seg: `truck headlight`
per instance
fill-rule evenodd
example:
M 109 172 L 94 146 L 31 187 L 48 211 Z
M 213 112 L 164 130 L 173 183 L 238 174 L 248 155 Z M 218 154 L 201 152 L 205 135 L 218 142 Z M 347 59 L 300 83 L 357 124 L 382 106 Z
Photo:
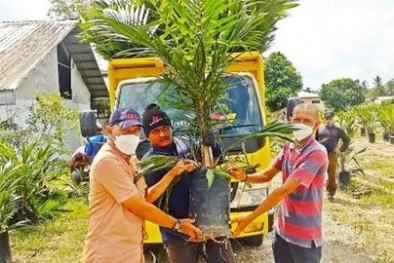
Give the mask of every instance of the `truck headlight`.
M 256 208 L 256 206 L 260 205 L 268 195 L 268 186 L 260 187 L 248 188 L 247 186 L 243 187 L 242 186 L 237 189 L 233 199 L 230 205 L 231 209 L 244 209 L 249 207 L 252 209 Z
M 238 206 L 239 208 L 248 207 L 252 207 L 257 206 L 263 202 L 267 196 L 268 192 L 268 188 L 259 188 L 261 189 L 256 189 L 244 190 L 241 194 L 241 195 Z

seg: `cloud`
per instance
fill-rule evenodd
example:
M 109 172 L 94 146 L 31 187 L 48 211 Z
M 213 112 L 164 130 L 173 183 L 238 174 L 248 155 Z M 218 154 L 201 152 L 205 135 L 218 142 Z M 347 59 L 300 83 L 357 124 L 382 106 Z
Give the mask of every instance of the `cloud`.
M 388 0 L 376 0 L 372 1 L 366 0 L 320 0 L 316 1 L 306 0 L 301 0 L 299 6 L 289 12 L 290 16 L 279 22 L 275 42 L 271 49 L 266 55 L 274 51 L 280 51 L 291 61 L 303 77 L 304 87 L 310 87 L 318 90 L 322 84 L 327 83 L 336 78 L 348 77 L 362 81 L 366 79 L 369 85 L 378 74 L 384 82 L 394 77 L 394 40 L 391 35 L 394 30 L 394 1 Z

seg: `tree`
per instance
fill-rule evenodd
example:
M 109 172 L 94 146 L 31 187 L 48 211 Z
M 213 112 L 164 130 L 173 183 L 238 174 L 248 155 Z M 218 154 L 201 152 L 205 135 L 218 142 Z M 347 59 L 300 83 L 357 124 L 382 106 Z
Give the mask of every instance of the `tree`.
M 386 83 L 385 88 L 385 95 L 388 96 L 394 96 L 394 79 L 392 79 Z
M 51 19 L 56 20 L 79 20 L 80 16 L 80 14 L 83 10 L 88 8 L 92 1 L 93 0 L 49 0 L 51 5 L 51 6 L 48 12 L 48 15 Z
M 365 101 L 365 94 L 364 89 L 359 80 L 353 80 L 349 78 L 344 78 L 342 79 L 337 79 L 332 81 L 328 84 L 323 84 L 321 89 L 319 95 L 328 107 L 332 108 L 336 110 L 342 110 L 349 106 L 359 105 Z
M 267 105 L 271 111 L 276 111 L 286 107 L 287 99 L 292 96 L 296 96 L 298 91 L 300 91 L 302 87 L 302 78 L 290 61 L 282 54 L 279 52 L 275 52 L 270 54 L 266 61 L 265 78 L 266 91 Z
M 298 5 L 289 0 L 255 1 L 221 0 L 216 1 L 206 0 L 185 1 L 167 0 L 149 0 L 143 1 L 150 9 L 129 2 L 112 7 L 102 0 L 97 0 L 89 11 L 83 13 L 84 22 L 80 24 L 83 31 L 80 38 L 84 41 L 95 44 L 98 52 L 105 57 L 109 57 L 111 53 L 110 46 L 119 51 L 118 45 L 129 44 L 130 49 L 122 52 L 123 55 L 144 56 L 157 56 L 167 65 L 166 70 L 159 80 L 176 89 L 171 91 L 172 107 L 180 110 L 192 112 L 195 117 L 190 125 L 196 135 L 205 134 L 212 126 L 211 113 L 220 110 L 219 101 L 226 98 L 225 94 L 227 87 L 223 81 L 222 77 L 229 65 L 238 57 L 231 54 L 235 51 L 241 52 L 252 51 L 263 52 L 268 48 L 274 37 L 275 25 L 278 21 L 286 16 L 286 11 Z M 214 165 L 210 147 L 202 146 L 202 166 L 210 167 Z
M 375 79 L 374 77 L 374 81 L 375 87 L 373 88 L 375 88 L 377 93 L 375 94 L 378 96 L 384 96 L 385 91 L 384 90 L 384 86 L 382 82 L 382 79 L 378 76 L 377 75 Z

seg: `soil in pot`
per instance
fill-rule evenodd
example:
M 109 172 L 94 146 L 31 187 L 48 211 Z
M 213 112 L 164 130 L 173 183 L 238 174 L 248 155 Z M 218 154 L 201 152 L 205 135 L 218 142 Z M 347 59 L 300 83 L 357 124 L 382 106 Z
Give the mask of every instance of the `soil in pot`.
M 389 141 L 391 133 L 390 135 L 390 132 L 384 132 L 383 135 L 383 140 L 385 141 Z
M 345 190 L 349 188 L 350 184 L 351 173 L 348 171 L 341 171 L 339 174 L 339 183 L 340 189 Z
M 375 133 L 368 133 L 368 139 L 370 143 L 375 143 L 375 136 L 376 138 Z
M 366 136 L 366 129 L 365 128 L 361 128 L 360 131 L 360 135 L 362 136 Z
M 204 236 L 208 236 L 214 239 L 220 237 L 228 237 L 231 235 L 230 212 L 230 180 L 219 176 L 215 176 L 211 187 L 208 187 L 208 180 L 206 177 L 207 170 L 204 168 L 194 170 L 191 174 L 190 196 L 189 207 L 189 214 L 190 218 L 195 219 L 195 225 L 202 230 Z

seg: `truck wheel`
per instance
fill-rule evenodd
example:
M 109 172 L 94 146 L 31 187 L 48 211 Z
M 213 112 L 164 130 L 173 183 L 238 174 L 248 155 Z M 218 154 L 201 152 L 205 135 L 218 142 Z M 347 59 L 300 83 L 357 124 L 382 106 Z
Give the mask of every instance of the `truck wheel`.
M 258 236 L 253 236 L 242 238 L 242 243 L 247 246 L 256 247 L 262 245 L 263 241 L 263 235 L 256 235 Z

